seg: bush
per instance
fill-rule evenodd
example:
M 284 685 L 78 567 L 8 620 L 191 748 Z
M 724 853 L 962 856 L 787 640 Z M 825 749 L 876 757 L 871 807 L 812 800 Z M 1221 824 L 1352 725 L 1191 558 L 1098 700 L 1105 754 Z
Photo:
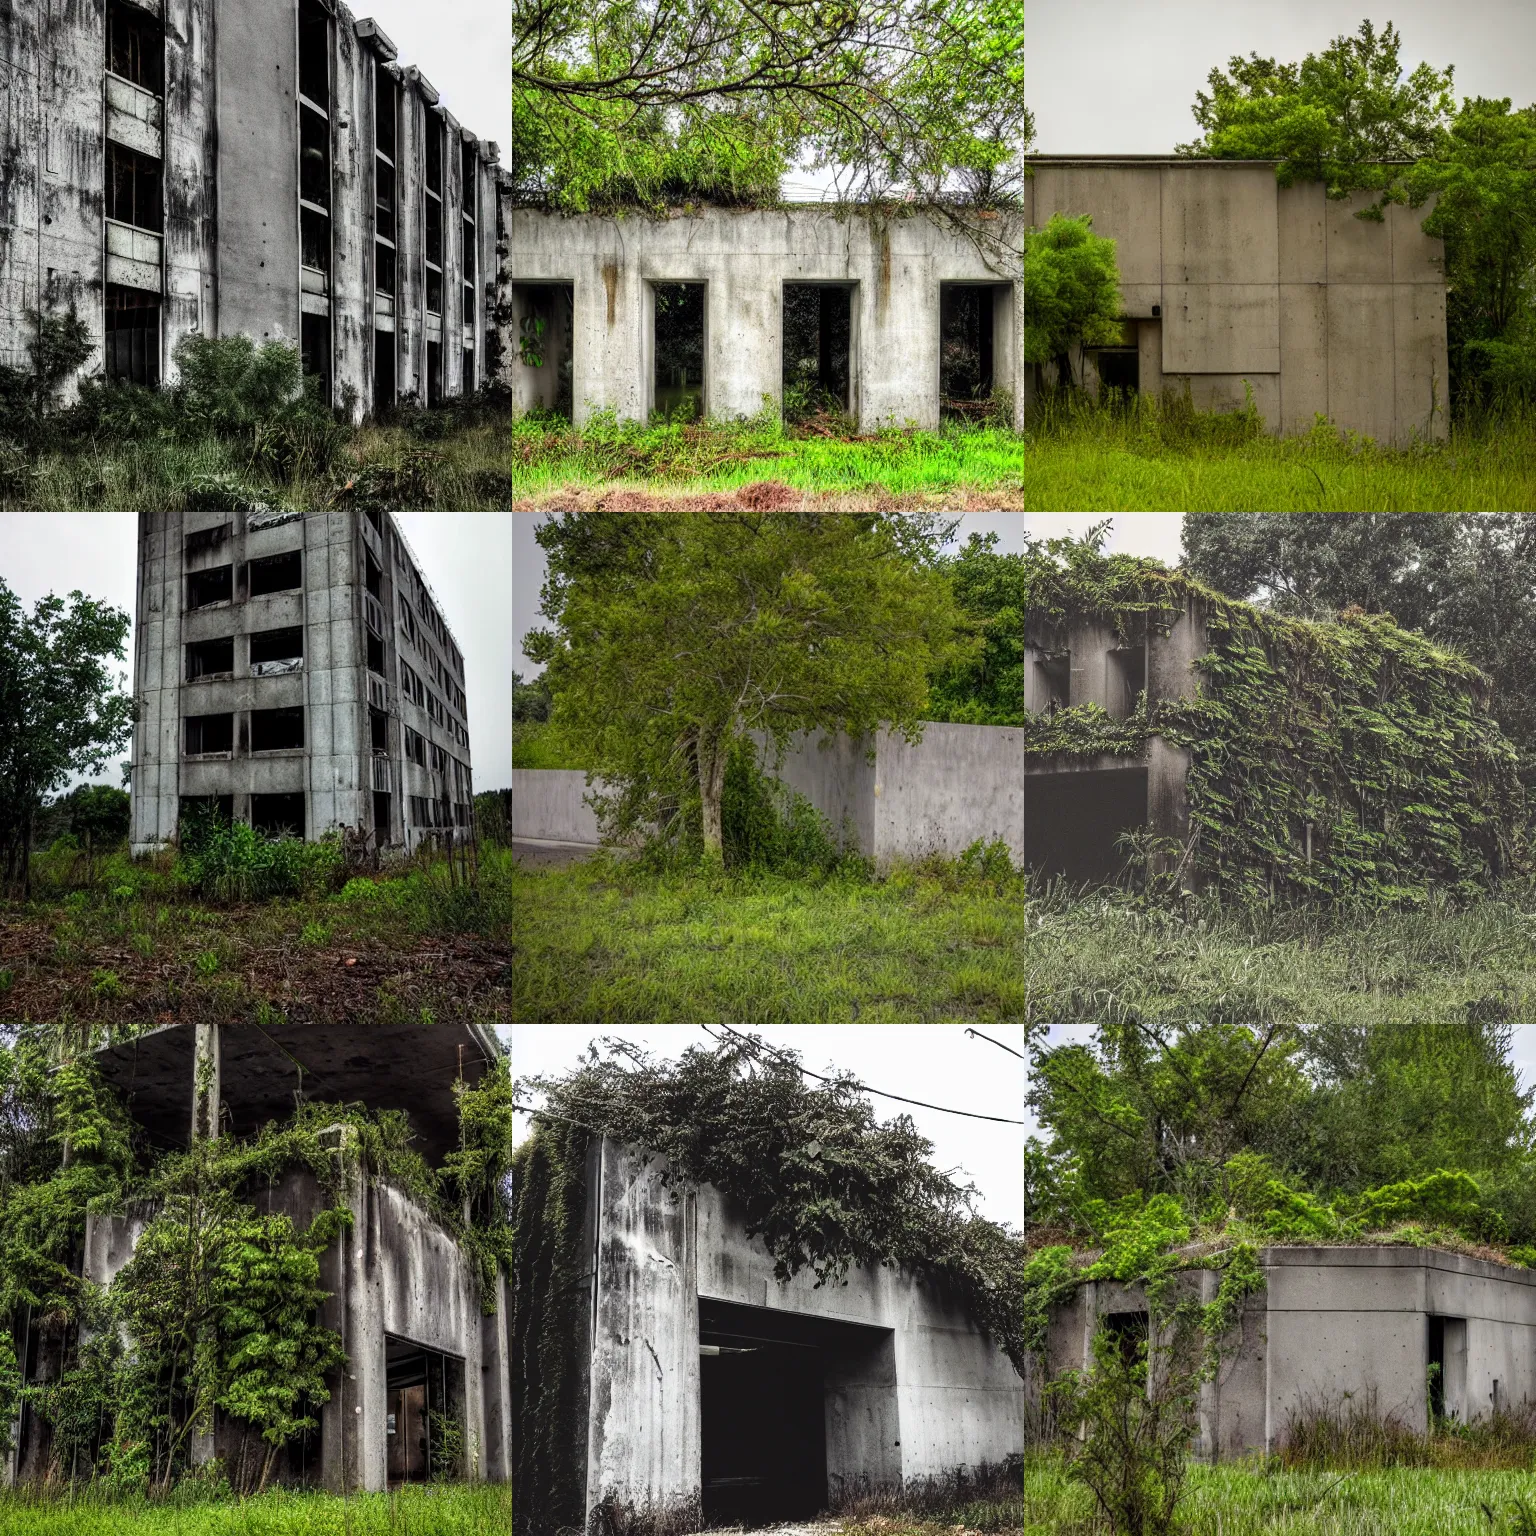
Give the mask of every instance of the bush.
M 843 866 L 848 857 L 832 830 L 830 823 L 806 798 L 767 775 L 758 764 L 752 743 L 737 741 L 730 751 L 722 793 L 722 837 L 727 866 L 791 875 L 829 874 Z
M 327 891 L 335 886 L 344 866 L 339 838 L 331 834 L 315 843 L 293 838 L 268 839 L 244 822 L 224 823 L 205 815 L 186 818 L 182 825 L 180 870 L 187 885 L 201 897 L 229 904 Z

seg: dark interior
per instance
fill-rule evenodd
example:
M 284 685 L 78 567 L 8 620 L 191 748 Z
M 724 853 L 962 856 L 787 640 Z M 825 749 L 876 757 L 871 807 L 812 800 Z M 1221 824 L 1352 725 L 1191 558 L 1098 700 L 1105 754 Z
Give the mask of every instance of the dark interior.
M 1144 827 L 1147 819 L 1147 770 L 1143 767 L 1026 774 L 1024 781 L 1025 828 L 1024 863 L 1031 872 L 1064 879 L 1073 884 L 1103 884 L 1116 878 L 1126 863 L 1124 852 L 1116 847 L 1116 840 L 1123 831 Z
M 305 744 L 304 711 L 302 707 L 285 708 L 251 711 L 251 725 L 250 748 L 252 752 L 302 749 Z
M 187 645 L 187 677 L 189 681 L 208 676 L 232 675 L 234 664 L 234 637 L 224 637 Z
M 463 1362 L 408 1341 L 386 1335 L 386 1436 L 387 1476 L 390 1486 L 431 1481 L 434 1449 L 441 1458 L 441 1446 L 433 1446 L 441 1415 L 457 1412 L 462 1417 Z
M 1105 1314 L 1101 1324 L 1115 1341 L 1121 1356 L 1127 1366 L 1134 1366 L 1146 1350 L 1149 1338 L 1149 1320 L 1146 1311 L 1124 1311 Z
M 188 576 L 188 608 L 193 609 L 219 602 L 232 600 L 232 566 L 226 566 L 193 573 Z
M 659 283 L 655 285 L 655 410 L 688 421 L 703 415 L 705 285 L 696 283 Z
M 232 530 L 232 523 L 227 522 L 198 530 L 185 535 L 184 550 L 186 558 L 190 560 L 194 557 L 216 548 L 228 539 Z
M 250 596 L 257 596 L 302 587 L 302 556 L 300 551 L 295 550 L 282 554 L 250 561 Z
M 263 663 L 304 657 L 303 626 L 291 626 L 282 628 L 252 633 L 250 637 L 250 662 L 253 666 Z
M 846 411 L 850 403 L 851 306 L 852 290 L 846 286 L 786 283 L 784 288 L 783 337 L 783 386 L 786 415 L 805 414 L 823 406 Z M 798 409 L 791 409 L 801 401 L 805 404 Z
M 105 297 L 104 364 L 108 377 L 128 380 L 152 388 L 159 383 L 160 296 L 108 282 Z
M 1139 351 L 1134 348 L 1100 350 L 1095 356 L 1101 390 L 1113 390 L 1129 395 L 1139 391 Z
M 940 380 L 941 410 L 950 414 L 963 414 L 963 405 L 989 400 L 994 388 L 994 290 L 987 285 L 949 283 L 940 286 Z
M 234 717 L 232 713 L 217 714 L 186 717 L 186 752 L 188 756 L 233 752 L 233 725 Z
M 179 806 L 179 817 L 184 820 L 195 813 L 213 814 L 226 825 L 233 821 L 233 795 L 226 794 L 207 796 L 181 796 Z
M 276 838 L 285 836 L 303 838 L 305 831 L 305 796 L 303 792 L 275 794 L 252 794 L 250 818 L 254 829 L 270 837 Z

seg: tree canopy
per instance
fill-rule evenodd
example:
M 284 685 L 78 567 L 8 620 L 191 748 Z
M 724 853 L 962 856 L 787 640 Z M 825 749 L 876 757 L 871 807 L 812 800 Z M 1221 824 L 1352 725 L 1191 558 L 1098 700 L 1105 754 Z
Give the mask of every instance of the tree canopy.
M 950 585 L 934 561 L 943 531 L 929 518 L 873 514 L 587 514 L 569 514 L 541 525 L 536 536 L 550 560 L 542 611 L 557 627 L 529 632 L 522 645 L 530 659 L 547 663 L 554 724 L 596 774 L 625 787 L 620 802 L 608 806 L 611 823 L 632 828 L 698 804 L 705 849 L 721 857 L 721 794 L 732 745 L 757 730 L 779 749 L 798 731 L 863 733 L 884 724 L 916 739 L 928 695 L 928 673 L 965 643 Z
M 1033 363 L 1056 362 L 1059 383 L 1066 385 L 1071 379 L 1070 355 L 1073 348 L 1115 344 L 1120 338 L 1120 293 L 1115 241 L 1092 234 L 1091 216 L 1071 217 L 1055 213 L 1043 229 L 1026 232 L 1024 255 L 1025 324 L 1024 360 Z

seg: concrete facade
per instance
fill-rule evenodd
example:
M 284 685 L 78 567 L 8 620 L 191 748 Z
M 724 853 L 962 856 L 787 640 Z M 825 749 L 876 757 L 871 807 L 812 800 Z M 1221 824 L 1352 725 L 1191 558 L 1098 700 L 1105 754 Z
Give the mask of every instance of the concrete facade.
M 776 767 L 770 755 L 764 766 L 787 787 L 805 796 L 829 821 L 835 834 L 849 833 L 851 847 L 883 867 L 895 859 L 915 859 L 934 852 L 956 857 L 974 842 L 1002 838 L 1016 861 L 1023 858 L 1025 800 L 1022 728 L 928 722 L 917 744 L 883 730 L 872 745 L 839 733 L 822 746 L 819 733 L 801 733 Z M 515 838 L 598 843 L 598 819 L 583 798 L 590 792 L 581 770 L 513 770 L 513 834 Z
M 1092 216 L 1094 234 L 1116 239 L 1125 327 L 1120 348 L 1086 353 L 1080 381 L 1094 389 L 1112 361 L 1118 378 L 1134 377 L 1141 392 L 1185 391 L 1201 410 L 1239 408 L 1248 387 L 1269 431 L 1305 433 L 1318 415 L 1386 445 L 1447 436 L 1448 374 L 1443 243 L 1421 231 L 1429 208 L 1389 207 L 1380 225 L 1353 216 L 1371 200 L 1362 192 L 1331 202 L 1321 182 L 1278 187 L 1273 162 L 1209 161 L 1147 156 L 1034 157 L 1026 159 L 1033 175 L 1025 184 L 1025 224 L 1040 228 L 1055 214 Z
M 308 839 L 343 826 L 367 835 L 371 846 L 415 846 L 425 838 L 472 829 L 473 788 L 462 655 L 420 570 L 390 513 L 140 513 L 135 683 L 137 710 L 131 773 L 133 851 L 146 853 L 174 838 L 185 801 L 217 799 L 226 815 L 266 826 L 286 825 Z
M 1292 1421 L 1317 1412 L 1367 1411 L 1423 1434 L 1429 1421 L 1429 1364 L 1439 1363 L 1444 1415 L 1462 1423 L 1536 1402 L 1536 1272 L 1436 1249 L 1357 1246 L 1353 1247 L 1274 1247 L 1260 1251 L 1264 1288 L 1248 1298 L 1240 1326 L 1224 1344 L 1222 1368 L 1200 1391 L 1197 1453 L 1210 1460 L 1280 1449 Z M 1087 1282 L 1051 1315 L 1041 1378 L 1088 1365 L 1092 1334 L 1107 1315 L 1147 1312 L 1142 1291 L 1112 1282 Z M 1206 1269 L 1188 1277 L 1204 1301 L 1214 1298 L 1221 1276 Z
M 511 346 L 508 366 L 515 412 L 554 403 L 562 365 L 569 370 L 573 419 L 579 427 L 594 412 L 610 408 L 622 419 L 647 419 L 655 401 L 655 284 L 685 282 L 706 284 L 704 411 L 721 418 L 750 416 L 781 400 L 783 385 L 783 297 L 786 282 L 845 287 L 851 294 L 849 409 L 863 431 L 912 423 L 934 430 L 940 421 L 940 285 L 981 285 L 991 291 L 993 388 L 1011 394 L 1023 430 L 1021 228 L 1016 214 L 979 222 L 981 246 L 917 213 L 878 222 L 865 211 L 796 206 L 772 211 L 698 210 L 660 218 L 567 217 L 518 207 L 507 208 L 509 339 L 530 316 L 546 320 L 542 367 L 529 367 Z M 569 289 L 569 318 L 555 291 Z
M 997 1464 L 1022 1450 L 1024 1387 L 1006 1358 L 928 1276 L 881 1268 L 850 1270 L 845 1283 L 818 1287 L 809 1272 L 781 1284 L 761 1238 L 747 1238 L 744 1214 L 712 1187 L 666 1186 L 663 1163 L 606 1138 L 591 1143 L 587 1174 L 593 1293 L 586 1465 L 588 1517 L 604 1501 L 651 1508 L 688 1507 L 730 1496 L 730 1478 L 712 1478 L 708 1375 L 722 1358 L 754 1354 L 753 1343 L 816 1351 L 814 1387 L 806 1402 L 821 1404 L 822 1422 L 815 1426 L 823 1485 L 807 1491 L 819 1507 L 842 1491 L 861 1486 L 898 1486 L 963 1467 Z M 732 1410 L 722 1388 L 712 1411 L 723 1419 Z
M 96 348 L 81 370 L 152 383 L 174 377 L 173 349 L 185 335 L 233 336 L 298 344 L 327 401 L 357 417 L 411 396 L 425 404 L 490 381 L 497 261 L 498 148 L 454 120 L 420 70 L 402 65 L 382 28 L 332 0 L 250 0 L 218 9 L 208 0 L 106 0 L 102 5 L 8 6 L 0 16 L 0 75 L 7 104 L 0 135 L 0 361 L 25 368 L 32 330 L 24 311 L 79 311 Z
M 1114 840 L 1124 831 L 1144 829 L 1154 836 L 1184 843 L 1190 832 L 1185 782 L 1190 764 L 1188 750 L 1153 736 L 1142 754 L 1084 757 L 1066 753 L 1032 754 L 1024 759 L 1022 781 L 1024 862 L 1028 867 L 1075 881 L 1108 880 L 1125 861 Z M 1043 716 L 1058 708 L 1095 704 L 1116 720 L 1130 717 L 1144 691 L 1149 710 L 1162 700 L 1194 698 L 1199 684 L 1193 663 L 1208 650 L 1204 611 L 1192 600 L 1166 627 L 1124 637 L 1094 618 L 1075 618 L 1063 625 L 1048 623 L 1040 616 L 1025 616 L 1025 711 Z

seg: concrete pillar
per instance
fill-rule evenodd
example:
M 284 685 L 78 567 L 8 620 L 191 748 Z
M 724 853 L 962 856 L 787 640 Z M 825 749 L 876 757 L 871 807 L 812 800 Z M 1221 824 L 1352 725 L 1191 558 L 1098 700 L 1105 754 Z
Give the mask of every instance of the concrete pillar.
M 762 267 L 743 268 L 722 263 L 719 277 L 707 283 L 707 298 L 705 390 L 707 412 L 724 419 L 753 416 L 764 409 L 765 398 L 779 403 L 782 391 L 782 284 L 775 273 Z
M 220 1026 L 217 1022 L 200 1023 L 194 1025 L 194 1071 L 191 1131 L 191 1142 L 216 1139 L 219 1134 L 221 1091 L 221 1065 Z
M 622 246 L 623 232 L 616 222 L 604 233 L 604 244 L 582 260 L 574 286 L 573 339 L 573 423 L 583 427 L 596 409 L 612 408 L 621 420 L 644 420 L 649 394 L 644 368 L 648 352 L 645 345 L 648 286 L 641 281 L 637 265 L 627 258 Z
M 1148 830 L 1153 836 L 1175 840 L 1179 845 L 1177 850 L 1159 857 L 1155 862 L 1153 873 L 1167 874 L 1181 863 L 1190 833 L 1186 780 L 1191 764 L 1189 749 L 1169 743 L 1154 735 L 1148 742 L 1147 762 Z M 1194 872 L 1186 867 L 1183 876 L 1184 885 L 1192 889 L 1194 885 Z
M 858 336 L 860 355 L 860 431 L 868 432 L 882 426 L 902 427 L 910 422 L 932 431 L 939 427 L 939 286 L 931 257 L 917 250 L 899 250 L 888 227 L 878 229 L 873 237 L 874 281 L 858 288 Z
M 680 1512 L 701 1498 L 701 1442 L 696 1251 L 696 1197 L 692 1190 L 668 1190 L 661 1181 L 662 1161 L 604 1139 L 599 1162 L 599 1179 L 587 1196 L 597 1202 L 596 1264 L 597 1302 L 590 1371 L 587 1490 L 587 1518 L 608 1497 L 633 1506 Z
M 481 1361 L 482 1397 L 484 1407 L 484 1440 L 479 1475 L 491 1481 L 509 1481 L 512 1473 L 511 1432 L 510 1286 L 507 1276 L 498 1270 L 494 1289 L 495 1313 L 481 1318 L 482 1357 Z

